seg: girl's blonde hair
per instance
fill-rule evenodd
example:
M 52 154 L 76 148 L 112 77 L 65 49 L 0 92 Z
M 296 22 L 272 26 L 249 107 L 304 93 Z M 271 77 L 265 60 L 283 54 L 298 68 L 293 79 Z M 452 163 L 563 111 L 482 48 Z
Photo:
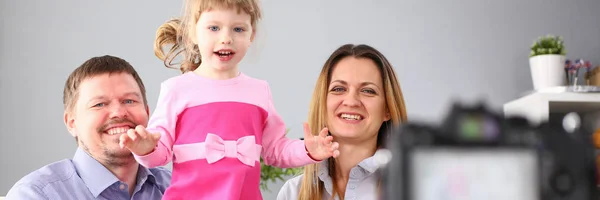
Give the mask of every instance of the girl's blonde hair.
M 237 9 L 238 12 L 244 12 L 250 15 L 251 19 L 251 25 L 255 31 L 256 25 L 262 16 L 258 0 L 185 0 L 184 9 L 182 18 L 176 18 L 169 20 L 159 27 L 156 32 L 156 36 L 154 44 L 154 51 L 156 56 L 160 59 L 164 61 L 164 65 L 169 68 L 179 68 L 182 73 L 195 70 L 200 65 L 201 60 L 197 44 L 194 43 L 194 37 L 196 37 L 196 24 L 202 12 L 217 8 L 228 9 Z M 174 67 L 173 61 L 181 52 L 185 55 L 178 67 Z M 169 45 L 171 46 L 165 55 L 164 48 Z
M 387 134 L 389 129 L 407 120 L 405 104 L 401 89 L 392 65 L 389 62 L 379 51 L 368 45 L 359 45 L 347 44 L 337 48 L 325 63 L 321 71 L 316 84 L 310 105 L 308 120 L 309 125 L 312 133 L 318 133 L 326 124 L 327 105 L 326 101 L 330 81 L 333 69 L 338 62 L 344 58 L 349 57 L 371 59 L 377 64 L 382 78 L 387 111 L 388 111 L 392 119 L 383 123 L 379 130 L 377 138 L 377 148 L 381 147 L 388 136 Z M 319 164 L 312 164 L 304 167 L 304 173 L 299 194 L 299 200 L 320 200 L 324 191 L 324 186 L 323 182 L 319 180 L 318 175 Z M 335 159 L 330 158 L 323 162 L 328 162 L 328 167 L 329 175 L 333 181 L 333 198 L 337 194 L 344 193 L 344 191 L 337 191 Z

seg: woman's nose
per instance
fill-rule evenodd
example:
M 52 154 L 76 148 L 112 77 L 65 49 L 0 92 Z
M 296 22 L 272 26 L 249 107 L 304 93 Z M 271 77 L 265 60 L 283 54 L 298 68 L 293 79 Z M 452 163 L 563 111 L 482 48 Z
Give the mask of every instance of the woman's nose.
M 349 92 L 345 97 L 343 103 L 343 105 L 353 107 L 360 106 L 361 104 L 360 98 L 359 97 L 356 92 Z

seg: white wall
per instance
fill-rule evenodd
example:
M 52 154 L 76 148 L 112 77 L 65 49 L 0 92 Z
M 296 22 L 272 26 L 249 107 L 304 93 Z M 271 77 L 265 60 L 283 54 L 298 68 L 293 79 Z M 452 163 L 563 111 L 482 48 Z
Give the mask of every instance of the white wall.
M 532 40 L 547 33 L 563 35 L 570 56 L 584 58 L 600 64 L 600 0 L 511 0 L 497 1 L 487 0 L 433 1 L 411 0 L 380 0 L 376 1 L 352 0 L 263 0 L 265 18 L 255 51 L 251 52 L 241 69 L 249 75 L 267 80 L 271 83 L 276 106 L 291 129 L 290 137 L 302 137 L 301 124 L 306 118 L 308 105 L 317 76 L 325 60 L 334 49 L 345 43 L 367 43 L 381 50 L 393 63 L 398 74 L 408 107 L 409 117 L 437 121 L 454 97 L 470 100 L 485 98 L 496 108 L 532 88 L 527 57 Z M 153 54 L 152 45 L 156 28 L 167 19 L 179 14 L 181 1 L 122 1 L 28 0 L 12 1 L 4 0 L 0 4 L 0 194 L 5 194 L 15 181 L 27 173 L 53 161 L 72 157 L 76 144 L 68 134 L 62 122 L 62 92 L 64 81 L 70 72 L 90 57 L 108 54 L 119 56 L 131 62 L 139 71 L 147 86 L 150 106 L 154 107 L 160 82 L 179 73 L 165 68 Z M 265 193 L 265 199 L 272 199 L 282 183 L 272 186 L 273 193 Z

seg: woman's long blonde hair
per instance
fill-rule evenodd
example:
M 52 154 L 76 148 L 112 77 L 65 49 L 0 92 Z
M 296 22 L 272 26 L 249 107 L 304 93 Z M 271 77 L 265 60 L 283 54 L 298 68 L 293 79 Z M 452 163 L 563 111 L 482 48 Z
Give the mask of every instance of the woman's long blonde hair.
M 384 122 L 379 131 L 377 142 L 377 148 L 381 147 L 387 136 L 387 130 L 393 126 L 405 122 L 407 118 L 404 100 L 400 86 L 393 68 L 387 59 L 377 50 L 370 46 L 364 44 L 360 45 L 347 44 L 337 48 L 325 63 L 321 71 L 316 84 L 310 106 L 308 118 L 308 122 L 312 133 L 317 133 L 325 126 L 327 110 L 326 105 L 326 101 L 331 74 L 335 65 L 342 59 L 347 57 L 364 58 L 373 60 L 377 65 L 381 73 L 387 108 L 391 117 L 391 120 Z M 324 191 L 324 185 L 318 178 L 318 172 L 319 164 L 312 164 L 304 167 L 304 173 L 299 194 L 299 200 L 320 200 Z M 345 192 L 343 191 L 337 191 L 336 176 L 335 159 L 331 158 L 323 162 L 329 162 L 329 175 L 333 180 L 333 198 L 337 194 Z
M 169 20 L 160 26 L 156 32 L 154 47 L 154 51 L 156 56 L 163 61 L 166 67 L 171 68 L 180 69 L 182 73 L 195 70 L 201 64 L 201 60 L 197 44 L 194 42 L 196 35 L 196 24 L 202 12 L 212 9 L 218 8 L 231 9 L 236 9 L 240 12 L 244 12 L 250 15 L 251 19 L 252 30 L 256 30 L 256 25 L 261 18 L 261 11 L 258 0 L 186 0 L 182 18 L 176 18 Z M 185 55 L 180 64 L 173 64 L 173 60 L 181 53 Z M 169 48 L 168 52 L 165 54 L 164 48 Z

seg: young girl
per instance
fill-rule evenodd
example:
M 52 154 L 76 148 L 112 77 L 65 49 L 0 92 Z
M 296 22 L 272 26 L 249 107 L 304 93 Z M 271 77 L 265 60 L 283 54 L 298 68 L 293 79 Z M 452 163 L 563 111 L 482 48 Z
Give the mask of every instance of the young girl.
M 180 68 L 183 74 L 167 80 L 162 83 L 157 107 L 150 119 L 147 129 L 139 125 L 119 137 L 121 146 L 130 150 L 141 164 L 147 167 L 163 166 L 173 161 L 173 172 L 171 185 L 166 191 L 163 199 L 217 199 L 221 200 L 234 199 L 262 199 L 259 187 L 260 177 L 260 157 L 266 164 L 284 168 L 298 167 L 319 162 L 330 157 L 338 157 L 338 144 L 333 142 L 325 127 L 319 134 L 311 134 L 305 123 L 305 140 L 290 140 L 285 137 L 285 125 L 274 107 L 269 86 L 266 81 L 255 79 L 239 72 L 238 66 L 255 37 L 257 22 L 261 16 L 257 0 L 187 0 L 184 18 L 171 20 L 158 29 L 155 50 L 157 56 L 163 60 L 168 68 L 175 56 L 182 52 L 185 56 Z M 166 45 L 173 45 L 165 57 L 161 48 Z

